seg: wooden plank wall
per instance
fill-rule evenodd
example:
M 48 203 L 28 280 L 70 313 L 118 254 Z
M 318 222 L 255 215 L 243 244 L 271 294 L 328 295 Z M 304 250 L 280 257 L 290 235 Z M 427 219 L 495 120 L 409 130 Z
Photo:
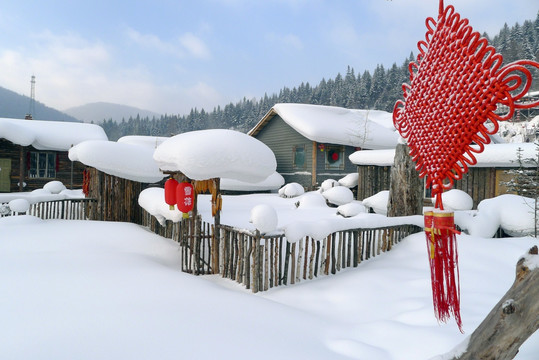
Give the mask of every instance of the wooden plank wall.
M 357 199 L 362 200 L 376 194 L 377 193 L 384 190 L 389 190 L 390 182 L 390 174 L 391 166 L 386 166 L 382 167 L 369 165 L 370 166 L 358 166 L 358 182 Z
M 89 185 L 89 198 L 96 199 L 95 210 L 92 214 L 96 217 L 92 220 L 112 221 L 131 222 L 137 224 L 142 224 L 142 209 L 138 204 L 138 197 L 140 193 L 148 185 L 106 174 L 94 168 L 88 168 L 90 176 Z
M 500 195 L 496 192 L 497 188 L 496 183 L 496 168 L 487 168 L 473 167 L 465 174 L 461 180 L 455 182 L 453 188 L 461 190 L 470 195 L 473 200 L 475 210 L 480 201 Z M 390 181 L 390 171 L 391 167 L 387 166 L 383 167 L 379 166 L 358 166 L 358 172 L 359 176 L 358 183 L 358 199 L 362 200 L 383 190 L 389 190 Z

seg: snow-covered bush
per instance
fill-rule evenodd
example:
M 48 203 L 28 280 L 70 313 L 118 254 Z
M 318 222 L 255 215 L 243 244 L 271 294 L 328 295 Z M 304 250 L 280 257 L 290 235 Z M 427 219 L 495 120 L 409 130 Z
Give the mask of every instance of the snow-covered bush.
M 443 205 L 445 210 L 451 210 L 455 211 L 470 210 L 473 208 L 473 201 L 472 197 L 465 192 L 461 190 L 456 189 L 452 189 L 442 194 L 442 199 Z M 434 206 L 435 201 L 435 198 L 431 199 Z
M 313 208 L 326 207 L 326 200 L 323 195 L 318 192 L 310 192 L 306 193 L 300 197 L 298 202 L 297 205 L 298 208 Z
M 345 217 L 352 217 L 358 215 L 358 214 L 367 212 L 366 208 L 361 201 L 356 200 L 340 206 L 337 209 L 337 213 L 342 216 Z
M 52 194 L 58 194 L 65 190 L 66 188 L 62 182 L 58 181 L 50 181 L 43 186 L 43 189 L 47 191 Z
M 278 192 L 279 196 L 284 197 L 290 198 L 302 195 L 305 193 L 303 186 L 298 183 L 294 182 L 292 183 L 286 184 L 286 185 L 281 188 L 280 188 Z
M 345 186 L 349 188 L 352 188 L 358 185 L 358 181 L 359 175 L 356 171 L 356 173 L 351 173 L 340 179 L 338 181 L 340 185 Z
M 327 201 L 331 204 L 339 206 L 352 202 L 354 199 L 352 191 L 348 188 L 343 186 L 337 186 L 324 191 L 322 194 Z
M 322 192 L 322 193 L 334 187 L 340 186 L 339 182 L 333 179 L 327 179 L 323 181 L 320 187 L 320 192 Z
M 271 206 L 267 204 L 260 204 L 252 208 L 250 214 L 250 221 L 260 233 L 267 233 L 275 230 L 277 226 L 278 222 L 278 218 L 276 210 Z
M 28 211 L 30 207 L 30 204 L 28 200 L 24 199 L 14 199 L 9 202 L 9 207 L 13 212 L 20 213 L 24 213 Z
M 387 215 L 387 207 L 389 196 L 389 190 L 384 190 L 372 196 L 362 200 L 363 205 L 368 208 L 372 208 L 375 213 L 383 215 Z

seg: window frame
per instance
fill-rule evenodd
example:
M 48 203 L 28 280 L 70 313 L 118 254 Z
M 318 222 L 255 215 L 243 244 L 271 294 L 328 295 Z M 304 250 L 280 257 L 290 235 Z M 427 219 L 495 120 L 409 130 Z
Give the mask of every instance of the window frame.
M 306 156 L 305 158 L 306 152 L 306 147 L 303 143 L 303 145 L 297 145 L 293 146 L 292 159 L 292 164 L 294 169 L 302 169 L 302 170 L 306 169 Z M 298 165 L 297 160 L 298 149 L 301 149 L 303 153 L 303 163 L 300 165 Z
M 324 155 L 325 166 L 325 170 L 344 170 L 345 168 L 345 158 L 344 160 L 345 151 L 344 146 L 340 145 L 327 145 L 324 147 L 325 157 Z M 338 151 L 339 155 L 339 162 L 337 166 L 329 161 L 329 155 L 331 151 Z
M 48 151 L 30 151 L 28 158 L 28 177 L 34 179 L 55 179 L 57 175 L 57 171 L 58 161 L 57 153 Z

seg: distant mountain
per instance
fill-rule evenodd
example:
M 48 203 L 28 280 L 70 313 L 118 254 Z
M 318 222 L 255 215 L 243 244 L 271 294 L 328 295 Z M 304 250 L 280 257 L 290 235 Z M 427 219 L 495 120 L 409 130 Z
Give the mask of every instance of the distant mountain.
M 0 87 L 0 117 L 9 118 L 24 119 L 25 115 L 29 113 L 30 109 L 30 98 L 7 89 Z M 38 101 L 35 101 L 34 111 L 32 112 L 33 119 L 57 121 L 79 122 L 81 121 L 67 114 L 46 106 Z
M 103 102 L 97 102 L 75 107 L 64 110 L 64 112 L 85 122 L 101 123 L 105 120 L 111 119 L 115 122 L 121 122 L 124 118 L 126 122 L 130 117 L 135 118 L 138 114 L 142 119 L 147 117 L 151 120 L 154 116 L 158 118 L 162 115 L 151 111 L 129 106 Z

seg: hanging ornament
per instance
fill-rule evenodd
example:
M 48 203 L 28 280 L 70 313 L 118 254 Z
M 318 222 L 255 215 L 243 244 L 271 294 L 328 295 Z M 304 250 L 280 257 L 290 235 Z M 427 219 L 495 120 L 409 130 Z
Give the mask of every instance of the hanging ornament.
M 169 178 L 165 183 L 164 187 L 164 191 L 165 201 L 169 206 L 169 210 L 174 210 L 174 207 L 176 203 L 176 189 L 178 185 L 178 183 L 175 179 L 171 178 Z
M 333 149 L 328 152 L 328 159 L 329 163 L 333 164 L 334 163 L 338 161 L 340 156 L 338 151 L 337 151 Z
M 188 218 L 188 213 L 193 209 L 194 205 L 195 197 L 194 199 L 195 194 L 194 189 L 191 183 L 187 182 L 179 183 L 176 189 L 176 196 L 177 206 L 178 210 L 182 212 L 184 218 Z
M 421 178 L 425 176 L 425 186 L 432 189 L 432 193 L 435 198 L 435 209 L 425 214 L 425 228 L 431 268 L 431 276 L 435 313 L 439 321 L 446 321 L 452 313 L 461 332 L 459 279 L 457 245 L 452 214 L 443 212 L 442 192 L 453 187 L 453 182 L 462 178 L 469 165 L 476 164 L 475 153 L 480 153 L 490 141 L 489 136 L 498 132 L 498 122 L 512 118 L 515 110 L 538 106 L 539 101 L 526 104 L 516 103 L 530 90 L 532 79 L 530 68 L 539 69 L 539 63 L 527 60 L 517 61 L 502 67 L 503 58 L 478 32 L 474 32 L 467 19 L 462 19 L 452 6 L 444 7 L 443 0 L 440 0 L 438 19 L 426 18 L 427 30 L 425 40 L 418 42 L 419 53 L 416 62 L 409 63 L 410 84 L 403 84 L 404 99 L 396 102 L 393 113 L 393 122 L 400 135 L 407 140 L 411 157 Z M 507 113 L 500 115 L 495 113 L 498 104 L 506 105 Z M 486 128 L 487 119 L 492 122 L 491 128 Z

